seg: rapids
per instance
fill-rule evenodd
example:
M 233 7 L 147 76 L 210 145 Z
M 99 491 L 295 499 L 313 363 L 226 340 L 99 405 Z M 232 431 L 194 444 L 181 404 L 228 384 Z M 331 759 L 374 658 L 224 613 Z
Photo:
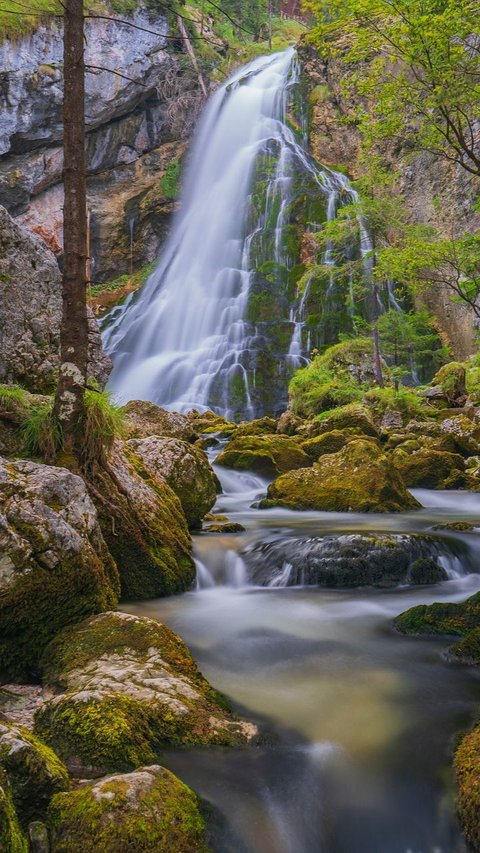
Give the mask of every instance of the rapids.
M 267 536 L 280 538 L 363 531 L 424 533 L 435 523 L 462 518 L 480 524 L 480 495 L 415 491 L 425 508 L 417 512 L 382 516 L 251 509 L 251 505 L 267 487 L 263 479 L 217 468 L 224 489 L 215 508 L 248 528 L 242 535 L 196 535 L 197 590 L 177 597 L 129 605 L 129 610 L 165 622 L 185 639 L 207 678 L 230 698 L 235 708 L 267 727 L 267 744 L 247 751 L 189 750 L 164 754 L 161 760 L 217 809 L 221 816 L 213 830 L 215 853 L 463 853 L 465 849 L 454 815 L 454 787 L 450 752 L 453 735 L 470 722 L 480 699 L 480 682 L 471 669 L 446 664 L 440 654 L 449 644 L 445 639 L 417 639 L 398 636 L 392 629 L 392 618 L 413 604 L 461 600 L 480 589 L 480 577 L 468 568 L 480 564 L 480 539 L 476 533 L 447 535 L 464 549 L 465 565 L 459 564 L 445 583 L 418 588 L 335 590 L 308 588 L 264 588 L 251 586 L 240 551 Z

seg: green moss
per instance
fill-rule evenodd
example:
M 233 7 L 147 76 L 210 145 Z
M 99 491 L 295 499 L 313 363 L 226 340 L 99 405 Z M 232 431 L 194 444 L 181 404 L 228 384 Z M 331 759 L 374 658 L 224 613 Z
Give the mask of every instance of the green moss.
M 358 339 L 338 344 L 327 349 L 325 353 L 314 358 L 311 363 L 297 372 L 292 379 L 289 386 L 290 406 L 296 414 L 307 417 L 311 417 L 320 413 L 361 399 L 368 388 L 368 383 L 373 381 L 372 345 L 368 339 Z
M 432 584 L 447 580 L 448 576 L 445 570 L 434 560 L 428 557 L 418 559 L 413 562 L 410 568 L 409 579 L 410 583 L 419 585 L 428 584 Z
M 448 402 L 454 403 L 460 399 L 464 399 L 466 395 L 466 375 L 465 366 L 458 362 L 451 362 L 441 367 L 430 383 L 434 386 L 440 386 Z
M 54 752 L 30 732 L 23 728 L 0 723 L 0 765 L 6 772 L 11 788 L 13 800 L 16 810 L 25 826 L 31 821 L 43 819 L 49 802 L 54 793 L 69 789 L 69 781 L 66 769 Z
M 74 756 L 86 767 L 98 768 L 103 772 L 111 770 L 126 771 L 144 764 L 152 763 L 156 757 L 152 746 L 158 739 L 153 729 L 154 717 L 148 704 L 143 705 L 130 697 L 117 694 L 101 699 L 91 698 L 84 701 L 77 701 L 66 696 L 57 704 L 45 704 L 36 715 L 35 732 L 53 746 L 56 752 L 67 762 Z M 167 740 L 174 740 L 174 733 L 168 731 L 168 724 L 162 727 Z
M 461 825 L 471 850 L 476 851 L 480 849 L 480 726 L 476 726 L 473 730 L 464 737 L 456 752 L 454 763 L 458 787 L 458 796 L 457 807 Z
M 122 598 L 131 600 L 150 598 L 184 591 L 190 587 L 195 577 L 195 568 L 191 552 L 191 541 L 185 516 L 179 499 L 169 485 L 160 479 L 152 479 L 142 462 L 129 447 L 124 445 L 124 457 L 119 456 L 120 467 L 123 471 L 118 481 L 118 470 L 113 466 L 96 466 L 91 475 L 92 490 L 91 495 L 96 506 L 102 532 L 108 547 L 117 565 L 120 577 Z M 128 489 L 121 482 L 122 475 L 127 477 Z
M 225 449 L 217 458 L 217 464 L 237 470 L 251 470 L 268 476 L 272 474 L 281 473 L 292 469 L 305 467 L 311 464 L 311 460 L 300 446 L 298 438 L 281 435 L 235 435 Z
M 353 404 L 348 404 L 323 413 L 315 418 L 312 429 L 318 434 L 329 432 L 333 430 L 349 429 L 365 435 L 378 438 L 378 431 L 371 418 L 369 411 L 364 407 Z
M 393 452 L 393 461 L 401 473 L 406 483 L 409 487 L 441 489 L 446 488 L 458 488 L 460 484 L 458 478 L 458 474 L 463 474 L 464 468 L 463 458 L 458 454 L 437 451 L 426 448 L 422 448 L 413 453 L 406 454 L 402 452 L 402 445 L 399 449 Z
M 168 164 L 164 174 L 160 180 L 159 185 L 165 198 L 174 200 L 179 197 L 180 189 L 181 167 L 181 162 L 180 158 L 177 158 Z
M 307 440 L 302 443 L 302 448 L 314 462 L 318 460 L 322 455 L 335 453 L 343 448 L 351 436 L 347 431 L 337 430 L 334 430 Z
M 373 442 L 365 440 L 353 440 L 337 453 L 321 456 L 311 469 L 290 471 L 276 479 L 268 488 L 267 499 L 262 502 L 261 507 L 280 506 L 298 510 L 312 509 L 339 512 L 357 511 L 362 512 L 393 512 L 416 508 L 420 505 L 407 491 L 399 474 Z
M 0 768 L 0 837 L 1 849 L 7 853 L 27 853 L 28 849 L 28 842 L 22 831 L 18 820 L 13 802 L 12 794 L 6 773 Z
M 55 850 L 59 853 L 77 853 L 80 849 L 85 853 L 123 853 L 127 851 L 151 851 L 157 853 L 208 853 L 204 823 L 195 794 L 167 770 L 156 766 L 152 768 L 146 767 L 135 774 L 109 777 L 93 785 L 85 786 L 71 793 L 58 795 L 53 798 L 49 813 L 49 827 L 54 840 Z
M 431 605 L 419 605 L 408 610 L 398 616 L 395 621 L 396 628 L 402 633 L 414 635 L 457 635 L 468 639 L 473 632 L 471 650 L 474 654 L 478 641 L 478 627 L 480 619 L 480 592 L 461 603 L 435 603 Z M 462 644 L 458 644 L 449 651 L 458 659 L 462 657 L 461 652 Z M 464 647 L 466 651 L 469 646 L 468 641 Z

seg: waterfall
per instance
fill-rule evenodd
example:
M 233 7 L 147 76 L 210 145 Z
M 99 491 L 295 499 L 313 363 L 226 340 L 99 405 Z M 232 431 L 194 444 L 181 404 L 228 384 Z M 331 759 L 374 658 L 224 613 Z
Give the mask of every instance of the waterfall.
M 292 237 L 292 209 L 298 198 L 306 197 L 306 184 L 310 184 L 310 199 L 321 199 L 326 216 L 333 216 L 340 197 L 352 197 L 346 177 L 317 165 L 305 150 L 305 132 L 289 127 L 288 110 L 292 88 L 298 83 L 299 66 L 293 47 L 276 55 L 258 58 L 236 73 L 211 96 L 197 131 L 183 185 L 182 208 L 176 218 L 157 267 L 141 291 L 111 312 L 104 327 L 104 342 L 115 363 L 109 387 L 121 401 L 139 397 L 179 411 L 210 408 L 231 416 L 254 417 L 268 409 L 267 394 L 282 407 L 291 370 L 288 354 L 302 356 L 300 319 L 283 312 L 272 332 L 270 313 L 259 319 L 249 307 L 253 292 L 266 305 L 272 280 L 277 298 L 299 253 L 289 249 L 287 237 Z M 279 382 L 274 394 L 270 375 L 276 374 Z M 262 364 L 267 381 L 261 381 Z M 289 299 L 278 296 L 279 304 Z

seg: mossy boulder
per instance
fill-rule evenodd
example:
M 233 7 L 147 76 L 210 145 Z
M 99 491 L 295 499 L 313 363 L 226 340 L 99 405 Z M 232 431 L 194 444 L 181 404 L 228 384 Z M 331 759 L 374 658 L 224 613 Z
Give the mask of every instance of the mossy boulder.
M 266 435 L 275 433 L 277 428 L 277 422 L 275 419 L 268 417 L 264 417 L 240 423 L 235 431 L 235 437 L 244 436 Z
M 57 631 L 66 625 L 116 605 L 119 591 L 118 573 L 101 532 L 95 507 L 90 498 L 83 480 L 66 469 L 26 462 L 8 462 L 0 459 L 0 670 L 3 675 L 12 678 L 26 677 L 37 670 L 39 656 Z
M 454 764 L 458 788 L 457 808 L 460 822 L 470 850 L 475 852 L 480 850 L 480 725 L 478 725 L 463 738 L 456 751 Z
M 169 771 L 158 765 L 150 765 L 126 774 L 112 775 L 67 793 L 57 794 L 52 800 L 49 811 L 48 822 L 51 838 L 51 853 L 140 853 L 149 851 L 159 853 L 208 853 L 205 826 L 196 795 Z
M 303 419 L 294 414 L 291 410 L 285 410 L 280 417 L 278 421 L 276 430 L 278 434 L 289 435 L 295 435 L 304 423 Z
M 29 848 L 27 839 L 22 830 L 15 810 L 12 793 L 7 775 L 4 770 L 0 766 L 0 841 L 2 853 L 28 853 Z
M 448 440 L 452 443 L 454 451 L 468 457 L 478 454 L 480 447 L 480 429 L 479 425 L 468 418 L 464 416 L 447 417 L 440 423 L 441 439 Z
M 418 605 L 400 614 L 395 621 L 395 626 L 401 633 L 418 636 L 429 635 L 459 636 L 463 639 L 450 647 L 447 654 L 450 660 L 468 664 L 480 664 L 480 592 L 463 602 L 459 603 L 435 603 L 431 605 Z
M 8 777 L 14 805 L 23 825 L 27 825 L 31 821 L 44 818 L 51 797 L 58 792 L 68 790 L 69 782 L 67 770 L 52 750 L 26 729 L 0 722 L 0 765 Z
M 358 440 L 367 440 L 379 444 L 374 437 L 368 438 L 364 436 L 355 435 L 353 430 L 346 429 L 344 430 L 333 430 L 327 433 L 323 433 L 315 437 L 302 442 L 302 448 L 313 461 L 317 461 L 322 455 L 335 453 L 342 449 L 348 442 Z
M 433 378 L 431 383 L 432 387 L 436 387 L 440 388 L 448 404 L 454 407 L 459 406 L 463 406 L 467 397 L 466 384 L 466 372 L 465 367 L 462 363 L 456 362 L 451 362 L 442 366 Z
M 311 468 L 291 471 L 277 478 L 268 488 L 267 498 L 261 503 L 261 507 L 281 506 L 299 510 L 309 509 L 342 512 L 354 511 L 363 512 L 394 512 L 419 508 L 419 504 L 407 490 L 400 474 L 376 445 L 369 440 L 356 440 L 349 443 L 337 453 L 324 455 Z
M 44 657 L 44 678 L 48 684 L 63 692 L 41 706 L 35 717 L 35 730 L 59 755 L 73 774 L 100 775 L 105 772 L 130 770 L 140 765 L 154 761 L 158 750 L 167 744 L 180 745 L 216 744 L 221 745 L 237 745 L 245 743 L 256 734 L 255 726 L 236 719 L 227 710 L 225 701 L 202 676 L 184 643 L 169 628 L 152 620 L 123 613 L 106 613 L 69 628 L 59 634 L 46 650 Z
M 202 435 L 217 434 L 224 437 L 229 437 L 237 431 L 237 424 L 228 420 L 224 417 L 209 410 L 202 412 L 193 409 L 187 416 L 196 432 Z
M 448 575 L 445 569 L 435 560 L 431 557 L 421 557 L 414 561 L 410 568 L 409 577 L 409 582 L 414 585 L 421 585 L 432 584 L 447 580 Z
M 143 599 L 172 594 L 186 590 L 192 585 L 195 575 L 195 568 L 191 552 L 191 541 L 185 516 L 179 499 L 170 486 L 163 480 L 150 477 L 142 461 L 127 444 L 123 445 L 117 440 L 104 463 L 94 469 L 89 485 L 97 510 L 102 531 L 110 551 L 117 563 L 121 584 L 121 594 L 124 599 Z
M 377 438 L 379 437 L 379 432 L 374 423 L 369 411 L 365 407 L 354 405 L 346 405 L 333 410 L 320 417 L 316 418 L 311 422 L 309 431 L 311 437 L 330 432 L 334 430 L 351 430 L 356 434 L 371 436 Z
M 458 488 L 458 473 L 464 473 L 464 459 L 458 454 L 437 451 L 426 448 L 421 448 L 412 452 L 405 453 L 400 445 L 392 455 L 393 462 L 400 472 L 407 486 L 412 487 L 419 487 L 435 489 L 452 488 Z
M 301 447 L 298 438 L 282 435 L 239 436 L 235 435 L 224 450 L 220 453 L 216 460 L 217 464 L 237 470 L 250 470 L 266 476 L 270 476 L 288 471 L 308 466 L 311 462 L 310 458 Z
M 130 438 L 146 438 L 150 436 L 159 436 L 176 438 L 188 442 L 194 442 L 198 437 L 198 433 L 191 421 L 187 416 L 161 408 L 155 404 L 147 401 L 135 400 L 128 403 L 121 409 L 124 419 L 124 427 L 126 435 Z
M 130 440 L 128 444 L 140 460 L 149 477 L 153 480 L 161 479 L 170 486 L 180 500 L 189 528 L 195 528 L 201 526 L 202 519 L 215 503 L 218 487 L 218 481 L 205 453 L 201 449 L 174 438 L 162 438 L 155 435 L 147 438 Z
M 421 581 L 416 579 L 419 575 L 419 563 L 429 563 L 428 568 L 432 571 L 431 563 L 438 568 L 442 581 L 447 575 L 435 562 L 430 555 L 444 549 L 444 543 L 431 537 L 401 534 L 348 534 L 338 536 L 306 537 L 284 537 L 271 541 L 262 541 L 246 548 L 242 553 L 251 581 L 262 586 L 285 586 L 308 585 L 337 588 L 350 588 L 366 586 L 385 588 L 407 583 L 426 582 L 426 567 Z

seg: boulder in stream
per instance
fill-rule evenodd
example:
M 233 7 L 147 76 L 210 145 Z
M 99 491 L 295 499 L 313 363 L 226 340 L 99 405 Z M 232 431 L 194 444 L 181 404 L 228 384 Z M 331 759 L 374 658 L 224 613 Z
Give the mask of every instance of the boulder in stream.
M 217 478 L 204 451 L 176 438 L 163 438 L 155 435 L 147 438 L 132 439 L 128 443 L 142 463 L 148 476 L 165 481 L 172 489 L 180 500 L 189 528 L 200 528 L 203 517 L 208 513 L 215 503 L 219 486 Z
M 51 848 L 52 853 L 124 853 L 128 851 L 149 851 L 155 853 L 207 853 L 211 849 L 207 843 L 205 826 L 197 796 L 168 770 L 155 763 L 125 774 L 107 776 L 91 784 L 84 785 L 71 792 L 58 794 L 53 798 L 49 809 L 48 822 L 52 839 Z
M 452 557 L 447 544 L 432 537 L 402 534 L 372 534 L 374 533 L 302 538 L 290 537 L 264 541 L 247 548 L 242 554 L 251 580 L 254 584 L 273 587 L 302 585 L 344 588 L 365 586 L 390 587 L 408 583 L 433 583 L 448 579 L 447 571 L 438 563 L 438 557 Z
M 396 468 L 377 446 L 369 440 L 353 440 L 337 453 L 324 455 L 310 468 L 291 471 L 279 477 L 269 486 L 266 499 L 261 502 L 261 508 L 281 506 L 297 510 L 318 510 L 342 512 L 396 512 L 417 508 L 421 506 L 407 490 L 401 475 Z
M 254 725 L 235 718 L 228 710 L 225 698 L 216 692 L 203 677 L 183 641 L 169 628 L 152 620 L 124 613 L 109 612 L 87 620 L 60 633 L 49 646 L 43 658 L 45 681 L 60 692 L 36 711 L 35 732 L 53 747 L 74 775 L 98 776 L 106 772 L 127 771 L 154 761 L 158 750 L 167 745 L 239 745 L 247 743 L 258 733 Z
M 303 468 L 311 464 L 311 459 L 301 447 L 298 437 L 275 434 L 271 435 L 235 435 L 224 450 L 220 453 L 216 460 L 217 464 L 240 471 L 253 471 L 261 475 L 270 476 L 295 469 Z
M 124 417 L 125 431 L 128 437 L 138 439 L 147 438 L 151 436 L 158 436 L 175 438 L 187 442 L 193 442 L 197 440 L 199 434 L 188 417 L 179 413 L 168 411 L 151 402 L 140 400 L 134 400 L 127 403 L 121 410 Z

